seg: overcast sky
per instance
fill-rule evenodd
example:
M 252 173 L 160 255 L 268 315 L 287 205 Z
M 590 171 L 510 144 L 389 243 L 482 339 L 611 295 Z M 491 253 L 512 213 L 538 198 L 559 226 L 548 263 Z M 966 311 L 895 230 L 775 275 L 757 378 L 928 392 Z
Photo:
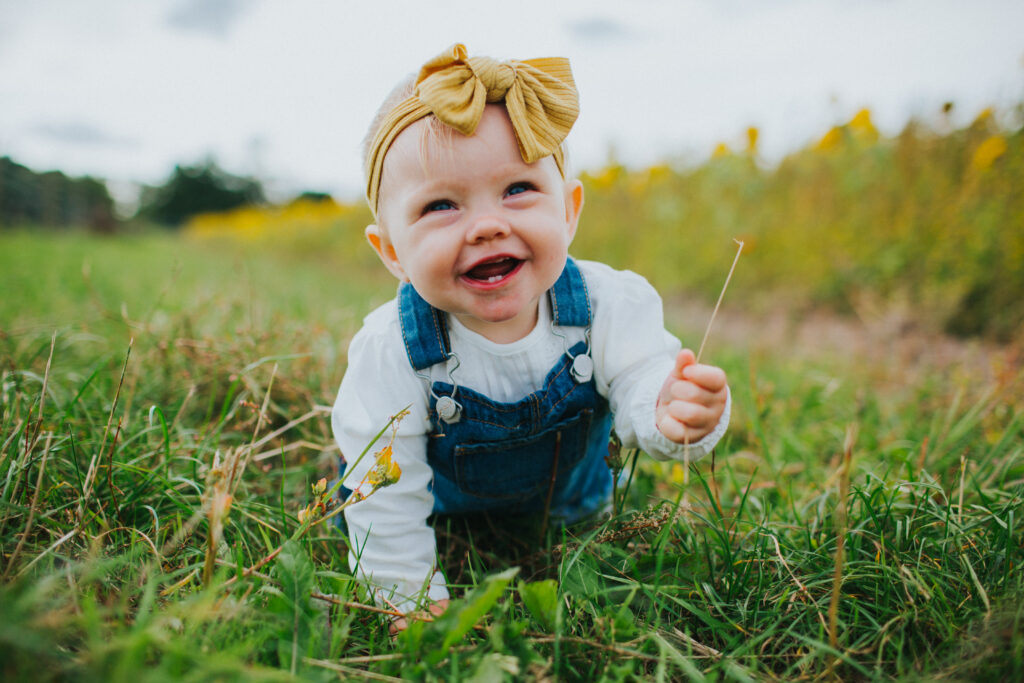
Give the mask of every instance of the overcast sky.
M 612 149 L 627 164 L 642 165 L 669 158 L 700 162 L 719 141 L 741 146 L 747 126 L 759 126 L 764 159 L 773 162 L 869 106 L 883 133 L 896 133 L 911 116 L 934 121 L 943 102 L 953 100 L 956 123 L 967 123 L 986 105 L 1007 112 L 1024 99 L 1024 3 L 1019 0 L 757 0 L 518 0 L 514 2 L 422 0 L 0 0 L 0 153 L 37 170 L 56 168 L 73 175 L 90 174 L 108 179 L 118 196 L 128 197 L 138 182 L 161 183 L 175 163 L 192 164 L 211 156 L 232 172 L 259 175 L 279 197 L 308 188 L 347 198 L 361 197 L 360 141 L 376 107 L 396 81 L 454 42 L 465 42 L 470 53 L 505 58 L 569 56 L 581 94 L 581 116 L 568 141 L 575 168 L 601 167 Z

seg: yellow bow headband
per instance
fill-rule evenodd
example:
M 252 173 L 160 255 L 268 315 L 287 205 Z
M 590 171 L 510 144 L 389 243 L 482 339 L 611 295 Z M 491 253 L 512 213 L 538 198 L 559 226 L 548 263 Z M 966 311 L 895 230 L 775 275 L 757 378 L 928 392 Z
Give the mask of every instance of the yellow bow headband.
M 548 58 L 502 62 L 484 57 L 467 58 L 466 47 L 457 44 L 421 67 L 413 94 L 394 108 L 384 120 L 371 143 L 367 157 L 367 200 L 376 215 L 384 157 L 392 143 L 403 130 L 416 121 L 432 114 L 443 123 L 466 135 L 471 135 L 479 123 L 486 103 L 504 102 L 516 136 L 522 157 L 527 164 L 552 154 L 561 174 L 565 175 L 564 158 L 561 145 L 579 114 L 578 98 L 568 59 Z

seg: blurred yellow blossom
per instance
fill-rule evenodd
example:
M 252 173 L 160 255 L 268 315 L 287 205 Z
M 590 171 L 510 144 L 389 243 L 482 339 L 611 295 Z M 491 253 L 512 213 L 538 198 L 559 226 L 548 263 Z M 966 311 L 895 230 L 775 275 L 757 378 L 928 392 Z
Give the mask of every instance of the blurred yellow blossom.
M 841 144 L 843 137 L 843 133 L 840 127 L 834 125 L 819 141 L 814 148 L 817 151 L 831 151 L 837 149 Z
M 759 138 L 759 128 L 751 126 L 747 128 L 746 134 L 747 136 L 747 144 L 746 153 L 751 156 L 755 156 L 757 153 L 757 146 Z
M 671 168 L 666 164 L 662 163 L 651 166 L 646 171 L 651 182 L 659 182 L 670 177 L 672 173 Z
M 323 233 L 333 227 L 341 220 L 364 208 L 360 205 L 341 204 L 333 200 L 317 200 L 301 199 L 282 206 L 245 206 L 222 212 L 200 214 L 192 217 L 184 226 L 185 236 L 202 239 L 226 237 L 241 241 L 254 242 L 284 235 L 293 236 L 298 233 Z
M 717 159 L 726 157 L 730 155 L 731 151 L 727 144 L 723 142 L 719 142 L 715 147 L 712 153 L 712 158 Z
M 993 135 L 984 140 L 975 150 L 972 156 L 971 165 L 975 171 L 981 171 L 990 167 L 994 161 L 1006 153 L 1008 146 L 1006 139 L 1000 135 Z
M 608 189 L 612 187 L 621 179 L 626 175 L 626 170 L 621 164 L 613 163 L 607 166 L 595 175 L 590 176 L 591 181 L 596 188 L 601 189 Z
M 872 143 L 877 141 L 879 137 L 879 132 L 873 123 L 870 110 L 864 107 L 852 118 L 848 125 L 852 133 L 859 139 L 863 141 Z

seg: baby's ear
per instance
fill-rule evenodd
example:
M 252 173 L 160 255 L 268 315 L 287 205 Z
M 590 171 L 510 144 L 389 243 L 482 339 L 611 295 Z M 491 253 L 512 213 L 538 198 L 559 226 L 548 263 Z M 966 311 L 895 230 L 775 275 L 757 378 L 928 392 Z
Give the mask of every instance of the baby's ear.
M 365 230 L 365 235 L 369 243 L 389 271 L 397 278 L 401 281 L 405 282 L 409 281 L 401 265 L 394 247 L 388 238 L 386 232 L 382 231 L 376 224 L 370 224 Z
M 573 179 L 566 182 L 566 194 L 565 198 L 566 212 L 566 218 L 568 229 L 568 235 L 570 242 L 576 231 L 579 219 L 584 203 L 582 183 L 577 179 Z

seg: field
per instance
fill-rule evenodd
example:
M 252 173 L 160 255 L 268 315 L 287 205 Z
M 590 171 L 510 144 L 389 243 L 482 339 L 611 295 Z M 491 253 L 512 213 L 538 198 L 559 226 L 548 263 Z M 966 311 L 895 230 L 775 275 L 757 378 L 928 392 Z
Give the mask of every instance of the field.
M 336 476 L 328 411 L 345 368 L 345 348 L 364 314 L 393 295 L 394 283 L 359 240 L 365 214 L 356 208 L 265 210 L 197 220 L 183 234 L 146 231 L 113 238 L 26 228 L 0 232 L 0 670 L 5 681 L 324 680 L 349 677 L 376 680 L 1015 680 L 1024 677 L 1024 382 L 1021 371 L 1021 223 L 1022 135 L 999 132 L 984 115 L 969 129 L 941 134 L 917 131 L 886 141 L 858 118 L 771 172 L 755 164 L 756 149 L 720 155 L 695 170 L 609 168 L 585 176 L 589 201 L 574 254 L 645 272 L 665 295 L 669 325 L 688 345 L 698 345 L 739 237 L 749 243 L 704 356 L 728 371 L 735 405 L 730 431 L 712 457 L 686 468 L 622 451 L 623 467 L 636 466 L 610 520 L 527 543 L 495 528 L 439 527 L 443 563 L 458 599 L 442 618 L 418 621 L 392 640 L 383 615 L 348 571 L 346 540 L 320 519 L 318 481 Z M 635 213 L 642 229 L 623 230 Z

